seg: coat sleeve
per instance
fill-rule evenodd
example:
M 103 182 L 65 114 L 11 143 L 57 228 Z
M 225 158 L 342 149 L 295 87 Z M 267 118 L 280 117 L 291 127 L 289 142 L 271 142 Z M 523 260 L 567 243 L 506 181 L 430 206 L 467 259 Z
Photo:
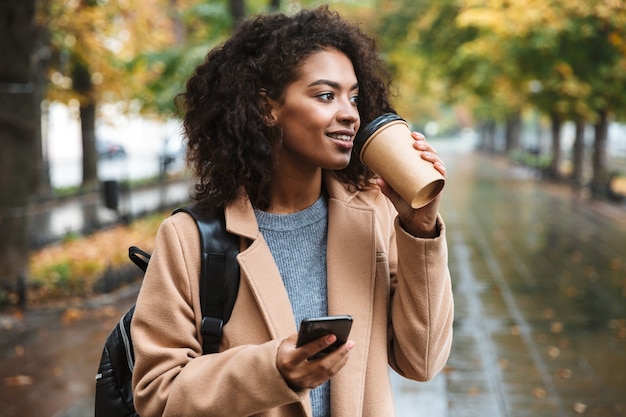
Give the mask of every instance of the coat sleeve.
M 403 229 L 396 217 L 394 224 L 396 245 L 390 244 L 391 250 L 397 249 L 397 256 L 390 252 L 390 262 L 397 258 L 397 264 L 391 264 L 391 298 L 389 340 L 389 365 L 400 374 L 408 378 L 420 381 L 430 380 L 442 370 L 448 358 L 451 349 L 454 309 L 451 279 L 448 266 L 448 256 L 444 223 L 439 215 L 438 222 L 440 233 L 438 237 L 431 239 L 415 238 Z
M 142 417 L 161 416 L 217 416 L 250 415 L 272 408 L 300 401 L 307 391 L 296 393 L 287 386 L 276 366 L 276 356 L 280 339 L 256 345 L 237 346 L 219 353 L 202 355 L 202 347 L 198 336 L 200 308 L 197 284 L 191 281 L 199 279 L 200 249 L 198 232 L 192 220 L 183 214 L 187 218 L 181 219 L 178 214 L 165 220 L 157 233 L 155 248 L 139 294 L 131 327 L 136 360 L 133 375 L 134 400 L 137 411 Z

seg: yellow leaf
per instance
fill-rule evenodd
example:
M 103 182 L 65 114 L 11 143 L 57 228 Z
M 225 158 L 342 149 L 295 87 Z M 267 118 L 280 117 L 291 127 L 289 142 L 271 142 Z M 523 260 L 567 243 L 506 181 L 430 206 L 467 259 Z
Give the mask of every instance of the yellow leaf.
M 540 387 L 538 387 L 533 389 L 533 396 L 537 398 L 542 398 L 546 397 L 547 393 L 546 390 Z
M 83 317 L 83 313 L 80 309 L 74 308 L 68 308 L 64 313 L 62 317 L 62 322 L 66 324 L 76 321 L 82 318 Z
M 4 382 L 5 386 L 12 387 L 14 387 L 32 385 L 33 381 L 32 377 L 25 375 L 14 375 L 16 376 L 6 377 L 4 378 Z
M 563 329 L 563 324 L 560 322 L 553 322 L 551 325 L 551 331 L 554 333 L 561 333 Z
M 25 350 L 23 346 L 19 345 L 16 345 L 14 349 L 17 356 L 20 357 L 24 356 Z
M 579 402 L 575 402 L 573 407 L 575 412 L 579 414 L 583 414 L 586 410 L 587 409 L 587 405 L 585 403 Z

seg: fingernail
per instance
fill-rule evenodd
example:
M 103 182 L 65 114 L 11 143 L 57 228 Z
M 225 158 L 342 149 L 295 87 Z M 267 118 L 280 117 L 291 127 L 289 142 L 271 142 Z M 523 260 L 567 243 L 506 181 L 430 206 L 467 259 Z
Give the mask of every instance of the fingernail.
M 355 342 L 353 340 L 349 340 L 346 344 L 346 347 L 348 351 L 353 350 L 351 349 L 355 346 Z

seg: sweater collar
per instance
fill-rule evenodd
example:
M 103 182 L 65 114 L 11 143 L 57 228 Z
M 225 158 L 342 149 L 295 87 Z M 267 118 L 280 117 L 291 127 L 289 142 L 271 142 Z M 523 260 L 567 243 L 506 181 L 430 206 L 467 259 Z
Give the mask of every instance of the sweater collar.
M 257 238 L 259 231 L 256 217 L 253 208 L 247 195 L 243 189 L 241 189 L 236 199 L 229 205 L 225 208 L 225 214 L 227 230 L 231 233 L 253 240 Z M 323 180 L 330 199 L 336 200 L 345 204 L 349 204 L 358 193 L 356 190 L 349 189 L 347 185 L 339 181 L 335 173 L 331 171 L 323 171 Z

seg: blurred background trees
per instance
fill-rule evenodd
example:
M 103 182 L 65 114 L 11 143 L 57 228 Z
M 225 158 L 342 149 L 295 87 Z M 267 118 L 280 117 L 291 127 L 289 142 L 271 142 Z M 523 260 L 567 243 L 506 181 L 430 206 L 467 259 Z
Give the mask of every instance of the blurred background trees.
M 364 0 L 334 2 L 332 8 L 359 24 L 378 39 L 382 53 L 394 73 L 398 95 L 396 109 L 418 129 L 432 135 L 438 132 L 451 135 L 470 130 L 478 132 L 480 148 L 521 159 L 547 160 L 544 172 L 552 178 L 561 178 L 563 161 L 570 157 L 569 179 L 576 184 L 589 187 L 599 199 L 605 195 L 609 173 L 606 163 L 607 128 L 610 122 L 624 120 L 626 104 L 626 11 L 622 0 Z M 23 213 L 32 200 L 51 191 L 39 122 L 49 103 L 63 103 L 77 110 L 81 121 L 83 190 L 97 190 L 99 185 L 96 149 L 96 124 L 103 104 L 114 106 L 120 112 L 166 119 L 176 117 L 173 101 L 195 66 L 247 16 L 279 10 L 289 13 L 299 8 L 317 6 L 321 1 L 239 0 L 5 0 L 0 3 L 0 48 L 4 54 L 0 67 L 0 137 L 4 149 L 0 156 L 0 225 L 3 231 L 0 241 L 0 285 L 14 287 L 17 275 L 24 275 L 27 247 Z M 552 135 L 547 148 L 536 134 L 524 139 L 524 126 L 548 120 Z M 562 130 L 565 122 L 575 122 L 576 130 L 572 156 L 562 155 Z M 586 155 L 586 132 L 593 128 L 591 155 Z M 504 132 L 504 141 L 497 141 L 497 132 Z M 591 166 L 591 174 L 585 174 L 585 166 Z
M 606 144 L 608 123 L 612 120 L 623 120 L 626 95 L 626 7 L 622 0 L 444 0 L 433 2 L 426 0 L 408 0 L 395 2 L 388 1 L 381 17 L 381 26 L 385 48 L 391 52 L 392 63 L 400 80 L 415 79 L 414 70 L 420 71 L 421 81 L 419 91 L 437 94 L 438 102 L 468 106 L 478 127 L 483 129 L 482 146 L 494 150 L 493 131 L 498 123 L 506 125 L 503 151 L 507 153 L 523 151 L 542 152 L 533 144 L 521 144 L 519 134 L 522 115 L 535 112 L 550 119 L 552 139 L 547 172 L 552 178 L 559 178 L 562 161 L 561 131 L 564 121 L 573 120 L 577 126 L 571 179 L 578 184 L 583 184 L 583 132 L 588 123 L 594 126 L 591 188 L 597 196 L 605 195 L 609 175 L 606 165 Z M 407 65 L 402 56 L 419 57 L 419 65 Z M 422 96 L 409 94 L 419 100 Z

